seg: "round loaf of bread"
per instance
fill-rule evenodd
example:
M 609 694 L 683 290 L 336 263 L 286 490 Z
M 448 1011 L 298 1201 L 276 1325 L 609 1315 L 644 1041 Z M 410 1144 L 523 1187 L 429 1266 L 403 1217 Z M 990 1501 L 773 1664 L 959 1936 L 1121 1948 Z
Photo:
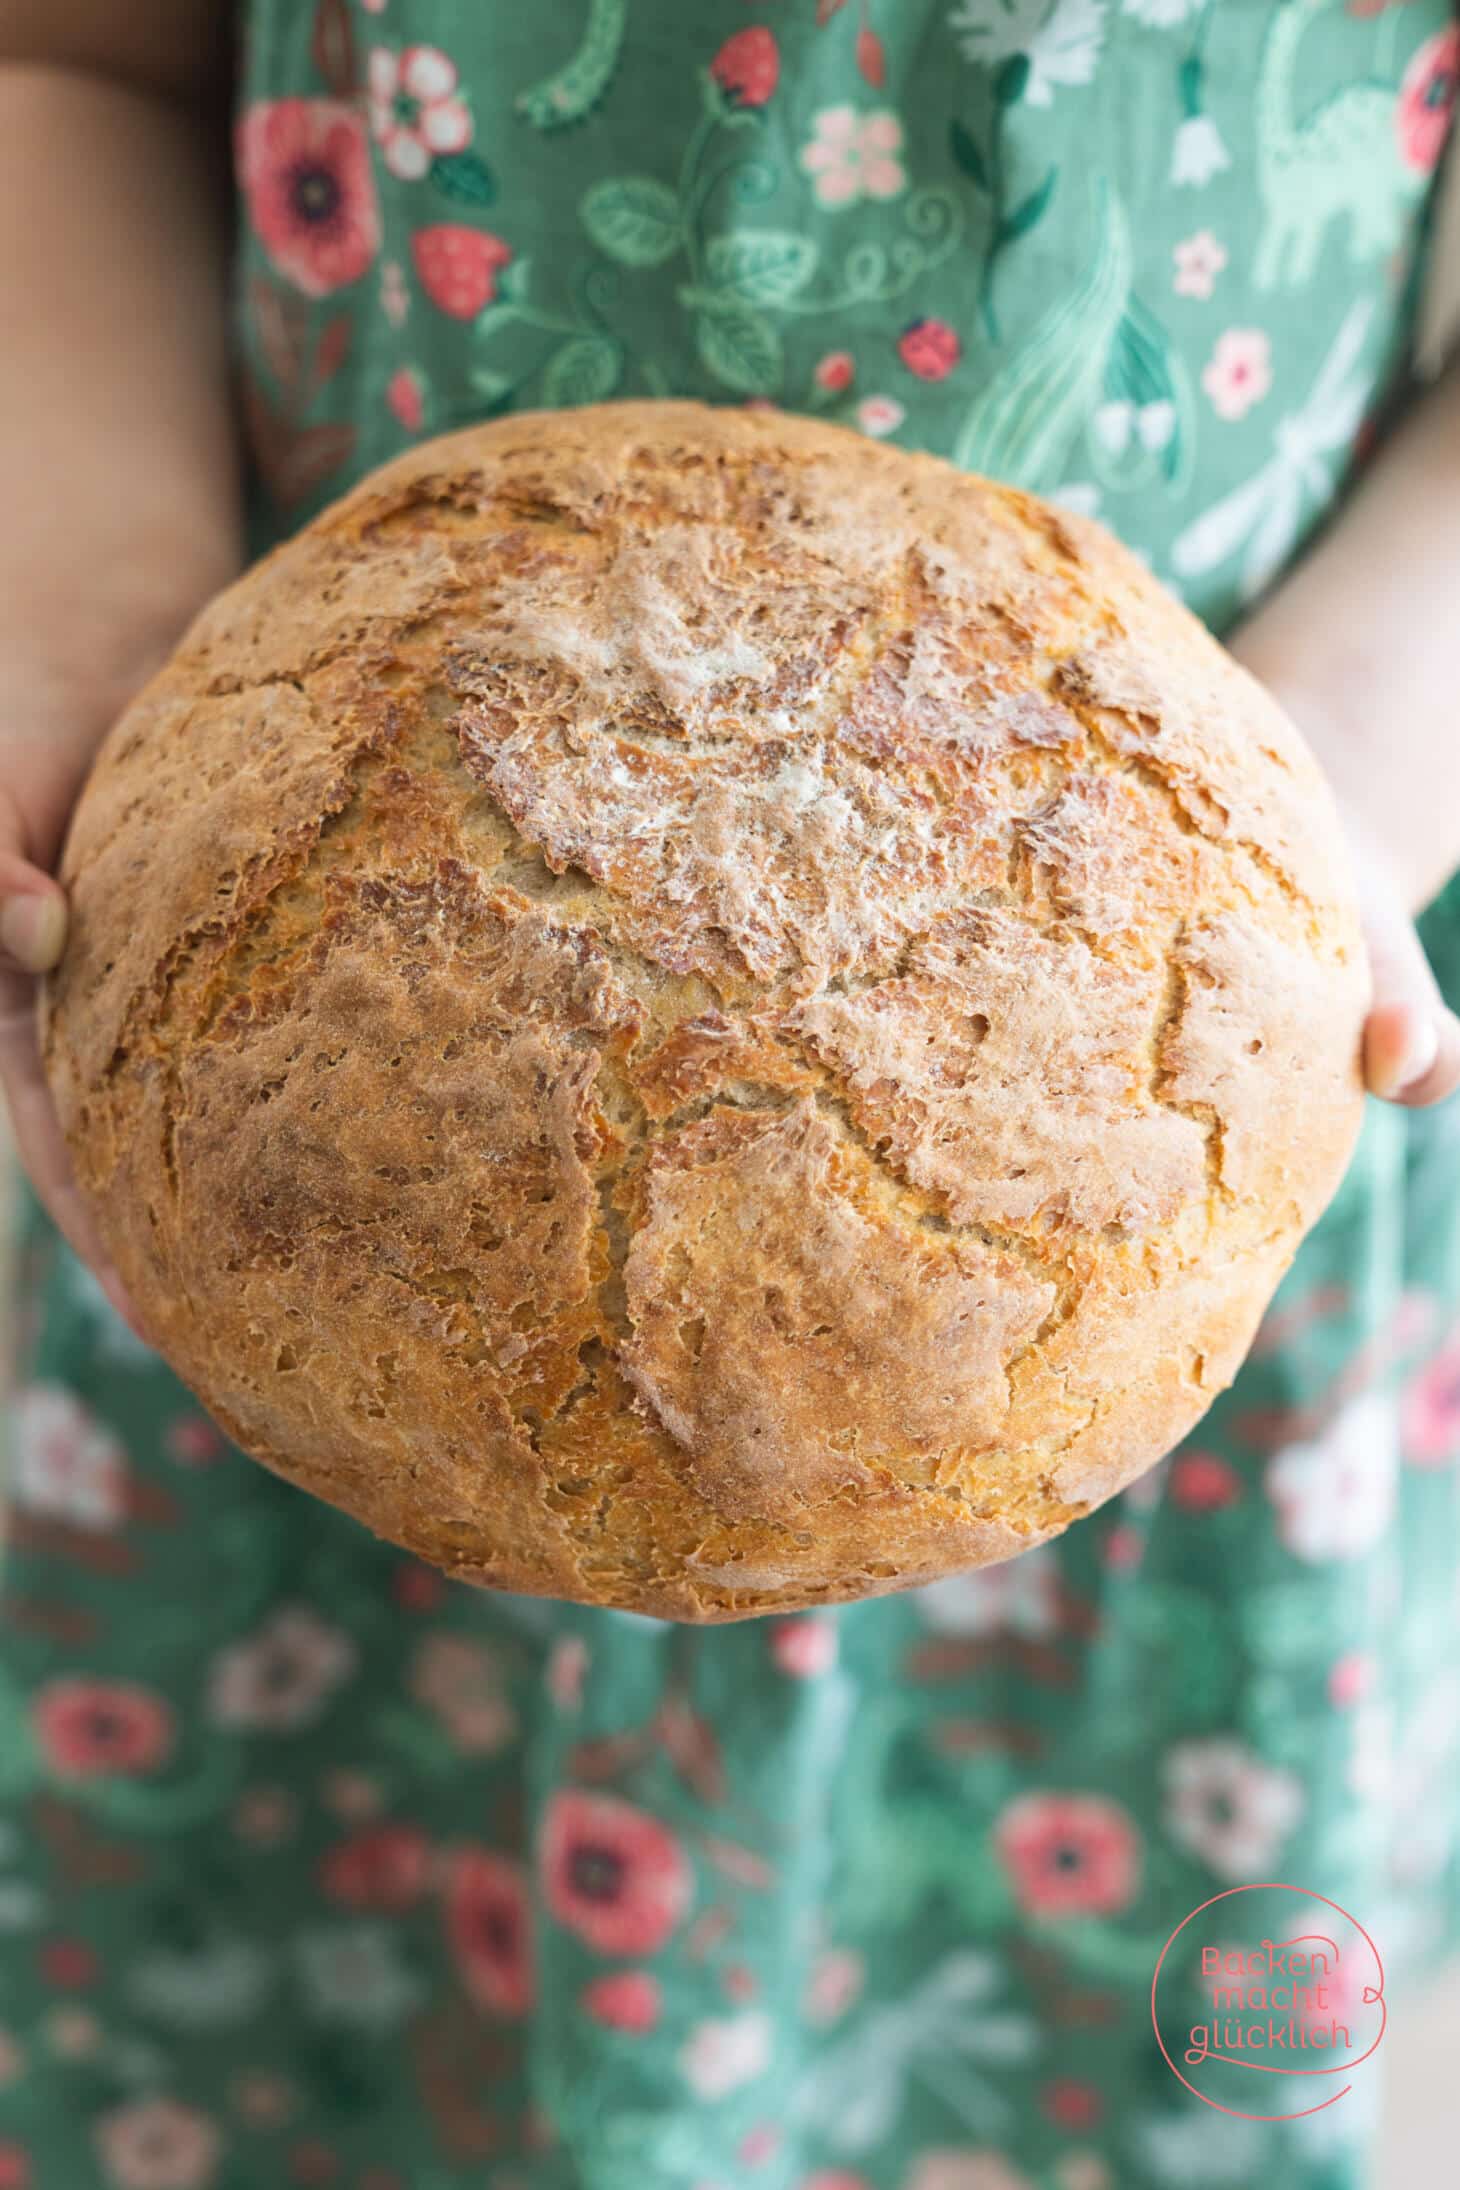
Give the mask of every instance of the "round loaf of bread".
M 46 1017 L 47 1063 L 75 1161 L 107 1245 L 160 1350 L 247 1452 L 397 1542 L 471 1581 L 698 1621 L 853 1599 L 1011 1556 L 1082 1516 L 1168 1451 L 1233 1375 L 1280 1274 L 1341 1176 L 1361 1111 L 1357 1054 L 1367 981 L 1337 821 L 1317 766 L 1284 716 L 1182 607 L 1098 526 L 947 466 L 792 416 L 659 403 L 513 417 L 422 446 L 375 475 L 211 605 L 110 737 L 78 811 L 64 865 L 75 929 Z

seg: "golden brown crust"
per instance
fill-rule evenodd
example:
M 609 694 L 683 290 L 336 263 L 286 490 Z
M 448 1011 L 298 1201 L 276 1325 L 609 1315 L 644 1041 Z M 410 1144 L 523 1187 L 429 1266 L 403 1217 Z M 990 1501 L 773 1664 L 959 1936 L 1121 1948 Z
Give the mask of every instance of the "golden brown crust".
M 47 1060 L 77 1164 L 105 1239 L 163 1350 L 242 1444 L 282 1472 L 466 1578 L 683 1618 L 720 1619 L 886 1590 L 1008 1554 L 1065 1526 L 1168 1450 L 1232 1375 L 1274 1284 L 1341 1174 L 1356 1128 L 1364 974 L 1335 816 L 1314 762 L 1274 705 L 1105 532 L 1004 489 L 810 421 L 664 403 L 512 418 L 423 447 L 377 475 L 214 603 L 110 739 L 77 815 L 65 863 L 75 936 L 49 1004 Z

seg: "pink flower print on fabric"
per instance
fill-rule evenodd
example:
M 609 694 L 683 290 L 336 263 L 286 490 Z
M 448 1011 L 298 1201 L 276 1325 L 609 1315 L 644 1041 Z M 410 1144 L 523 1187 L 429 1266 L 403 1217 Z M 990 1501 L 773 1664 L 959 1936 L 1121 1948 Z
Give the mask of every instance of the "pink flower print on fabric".
M 1202 384 L 1218 416 L 1229 423 L 1239 421 L 1268 394 L 1272 384 L 1270 341 L 1266 333 L 1259 329 L 1227 329 L 1218 339 L 1212 358 L 1202 372 Z
M 813 139 L 801 150 L 800 165 L 813 179 L 814 192 L 820 204 L 832 210 L 850 206 L 863 197 L 886 201 L 899 195 L 906 186 L 906 174 L 898 157 L 903 141 L 903 126 L 896 115 L 886 109 L 861 117 L 850 104 L 822 110 L 815 118 Z
M 1228 265 L 1228 250 L 1208 228 L 1195 233 L 1174 246 L 1173 253 L 1176 269 L 1173 284 L 1174 291 L 1178 295 L 1204 300 L 1212 295 L 1216 278 Z

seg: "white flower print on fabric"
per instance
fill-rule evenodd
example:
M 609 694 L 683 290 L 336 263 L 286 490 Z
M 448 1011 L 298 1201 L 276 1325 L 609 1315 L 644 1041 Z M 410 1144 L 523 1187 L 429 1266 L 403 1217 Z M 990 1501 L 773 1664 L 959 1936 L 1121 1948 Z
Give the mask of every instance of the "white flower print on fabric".
M 110 2190 L 207 2190 L 214 2181 L 222 2151 L 222 2139 L 213 2121 L 193 2108 L 171 2098 L 155 2095 L 132 2100 L 101 2116 L 95 2127 L 95 2141 Z
M 389 260 L 382 266 L 380 281 L 380 297 L 381 309 L 391 325 L 398 328 L 404 324 L 410 309 L 410 297 L 402 267 L 397 260 Z
M 262 1948 L 240 1939 L 226 1939 L 193 1951 L 160 1949 L 138 1958 L 127 1975 L 128 1997 L 139 2012 L 152 2019 L 184 2031 L 221 2028 L 246 2020 L 258 2010 L 273 1981 L 272 1961 Z
M 422 1999 L 422 1983 L 400 1962 L 392 1930 L 378 1922 L 358 1922 L 307 1931 L 297 1940 L 295 1950 L 305 1999 L 316 2019 L 346 2024 L 381 2034 L 401 2024 Z
M 703 2021 L 692 2029 L 680 2053 L 680 2064 L 687 2081 L 699 2099 L 717 2100 L 759 2077 L 770 2066 L 773 2032 L 771 2018 L 758 2012 L 744 2015 Z
M 1398 1476 L 1398 1427 L 1393 1404 L 1381 1393 L 1368 1393 L 1342 1411 L 1319 1437 L 1281 1450 L 1268 1464 L 1264 1486 L 1277 1511 L 1279 1537 L 1294 1556 L 1312 1564 L 1361 1558 L 1381 1541 L 1395 1511 Z
M 45 1921 L 49 1912 L 49 1900 L 38 1886 L 25 1878 L 0 1878 L 0 1935 L 33 1930 Z M 0 2074 L 0 2085 L 5 2079 Z
M 863 432 L 873 437 L 883 437 L 896 431 L 906 417 L 904 407 L 895 399 L 880 394 L 865 398 L 857 407 L 855 414 L 856 422 Z
M 1219 1737 L 1178 1744 L 1165 1755 L 1162 1772 L 1165 1795 L 1163 1821 L 1172 1839 L 1227 1880 L 1249 1882 L 1265 1876 L 1303 1812 L 1302 1783 L 1289 1771 L 1266 1765 L 1237 1739 Z
M 126 1512 L 126 1456 L 119 1442 L 70 1392 L 58 1385 L 39 1383 L 23 1388 L 14 1401 L 10 1493 L 18 1508 L 89 1531 L 108 1531 L 119 1525 Z
M 215 1658 L 208 1690 L 211 1714 L 219 1723 L 274 1731 L 292 1731 L 316 1721 L 330 1697 L 355 1668 L 355 1645 L 346 1633 L 325 1623 L 309 1606 L 288 1606 L 278 1609 L 253 1637 L 228 1647 Z
M 1173 143 L 1170 179 L 1174 186 L 1202 187 L 1230 166 L 1231 158 L 1217 125 L 1206 113 L 1189 116 L 1179 124 Z
M 1204 300 L 1212 296 L 1216 277 L 1227 267 L 1229 255 L 1226 248 L 1210 229 L 1203 229 L 1175 245 L 1173 251 L 1176 270 L 1173 280 L 1173 290 L 1178 295 Z
M 1023 96 L 1035 108 L 1051 105 L 1056 88 L 1087 85 L 1094 76 L 1105 34 L 1105 0 L 963 0 L 948 18 L 966 59 L 992 70 L 1020 55 L 1030 64 Z
M 1371 300 L 1357 302 L 1343 322 L 1305 404 L 1280 420 L 1274 435 L 1274 456 L 1260 471 L 1193 521 L 1175 541 L 1170 555 L 1176 578 L 1188 581 L 1204 577 L 1241 549 L 1240 598 L 1246 602 L 1260 593 L 1288 559 L 1299 537 L 1304 508 L 1326 504 L 1332 492 L 1334 474 L 1350 448 L 1372 388 L 1372 377 L 1355 371 L 1376 309 Z
M 976 1638 L 1008 1633 L 1034 1641 L 1056 1635 L 1060 1626 L 1058 1564 L 1047 1548 L 1038 1547 L 996 1566 L 948 1576 L 918 1590 L 912 1600 L 920 1616 L 937 1634 Z
M 368 88 L 372 131 L 380 145 L 386 167 L 400 180 L 419 180 L 427 174 L 434 157 L 462 152 L 472 140 L 472 118 L 458 91 L 458 70 L 445 54 L 432 46 L 414 45 L 399 53 L 376 46 L 370 53 Z
M 1159 399 L 1140 406 L 1124 399 L 1116 399 L 1098 406 L 1090 424 L 1097 440 L 1111 455 L 1122 455 L 1134 440 L 1149 452 L 1157 453 L 1169 443 L 1176 424 L 1175 406 L 1170 400 Z
M 812 178 L 817 202 L 829 209 L 842 209 L 865 197 L 883 201 L 897 197 L 906 187 L 906 173 L 898 157 L 903 141 L 903 126 L 895 113 L 886 110 L 860 116 L 850 104 L 822 110 L 815 116 L 813 137 L 800 153 L 800 165 Z
M 1093 518 L 1098 515 L 1102 491 L 1094 482 L 1072 481 L 1050 491 L 1046 499 L 1075 514 Z
M 1225 2115 L 1196 2101 L 1182 2111 L 1139 2114 L 1132 2123 L 1128 2141 L 1139 2164 L 1157 2182 L 1189 2190 L 1248 2190 L 1262 2178 L 1267 2149 L 1265 2125 L 1235 2114 Z

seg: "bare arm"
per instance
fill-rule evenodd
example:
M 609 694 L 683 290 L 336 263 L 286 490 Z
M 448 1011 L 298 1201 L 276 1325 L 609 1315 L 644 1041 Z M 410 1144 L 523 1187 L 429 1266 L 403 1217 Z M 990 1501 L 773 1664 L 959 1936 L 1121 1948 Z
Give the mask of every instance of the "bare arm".
M 1408 918 L 1460 864 L 1460 436 L 1460 365 L 1458 360 L 1393 437 L 1334 529 L 1232 642 L 1235 653 L 1274 691 L 1305 730 L 1329 771 L 1368 879 L 1368 934 L 1376 997 L 1366 1040 L 1367 1075 L 1374 1090 L 1412 1103 L 1433 1101 L 1460 1083 L 1460 1027 L 1440 1002 Z
M 0 476 L 6 487 L 6 522 L 0 530 L 0 1069 L 24 1160 L 65 1231 L 86 1252 L 94 1245 L 69 1179 L 35 1054 L 32 975 L 55 961 L 64 935 L 65 901 L 50 876 L 72 800 L 103 732 L 200 603 L 236 572 L 241 554 L 236 461 L 227 387 L 222 172 L 225 10 L 208 0 L 0 0 L 0 292 L 11 300 L 0 355 Z

